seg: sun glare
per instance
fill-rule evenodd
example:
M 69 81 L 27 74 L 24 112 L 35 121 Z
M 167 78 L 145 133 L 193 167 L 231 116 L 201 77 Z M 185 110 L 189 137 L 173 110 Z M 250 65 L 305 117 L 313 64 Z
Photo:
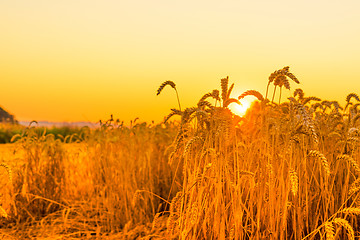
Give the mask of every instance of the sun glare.
M 245 99 L 243 99 L 239 102 L 241 102 L 241 105 L 237 104 L 232 104 L 231 109 L 232 110 L 234 114 L 241 116 L 244 116 L 245 115 L 247 110 L 250 108 L 251 104 L 251 102 Z

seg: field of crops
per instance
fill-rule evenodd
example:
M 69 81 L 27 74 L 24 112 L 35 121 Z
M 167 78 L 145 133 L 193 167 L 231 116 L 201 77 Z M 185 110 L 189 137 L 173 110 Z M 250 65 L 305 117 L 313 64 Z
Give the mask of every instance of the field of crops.
M 359 153 L 360 99 L 354 92 L 344 97 L 344 104 L 307 95 L 297 86 L 298 80 L 289 70 L 289 66 L 270 74 L 266 93 L 262 94 L 255 90 L 251 90 L 231 99 L 233 86 L 228 78 L 221 79 L 220 89 L 211 91 L 203 96 L 194 107 L 182 109 L 180 101 L 161 124 L 145 123 L 135 120 L 128 125 L 112 118 L 101 123 L 101 128 L 82 131 L 80 135 L 59 138 L 35 127 L 28 127 L 12 139 L 13 143 L 0 146 L 1 154 L 0 236 L 6 239 L 171 239 L 354 239 L 360 235 L 360 170 Z M 243 118 L 229 111 L 229 106 L 253 95 L 257 99 Z M 161 92 L 177 90 L 174 82 L 166 81 L 159 88 L 157 93 L 161 98 Z M 281 99 L 281 90 L 290 89 L 290 83 L 295 90 L 289 99 Z

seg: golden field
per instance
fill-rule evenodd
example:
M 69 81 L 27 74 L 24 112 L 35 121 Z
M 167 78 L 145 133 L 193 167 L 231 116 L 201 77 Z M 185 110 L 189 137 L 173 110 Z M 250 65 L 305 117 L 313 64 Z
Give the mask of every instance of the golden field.
M 13 137 L 13 144 L 0 145 L 1 157 L 1 238 L 6 239 L 354 239 L 359 237 L 360 191 L 359 140 L 360 99 L 354 92 L 345 97 L 345 105 L 309 96 L 298 87 L 285 102 L 281 102 L 282 91 L 299 82 L 287 67 L 271 73 L 265 95 L 250 89 L 236 98 L 230 97 L 233 86 L 227 77 L 221 80 L 221 88 L 205 94 L 194 107 L 181 109 L 181 100 L 160 125 L 148 124 L 135 120 L 128 126 L 112 118 L 101 124 L 101 128 L 84 130 L 81 136 L 71 136 L 61 139 L 31 126 L 25 129 L 21 135 Z M 243 117 L 233 114 L 228 107 L 249 96 L 254 96 L 258 99 Z M 158 96 L 163 91 L 177 90 L 175 83 L 166 80 L 157 91 Z M 67 143 L 71 137 L 76 139 L 75 143 Z M 177 121 L 172 121 L 174 115 L 178 116 Z

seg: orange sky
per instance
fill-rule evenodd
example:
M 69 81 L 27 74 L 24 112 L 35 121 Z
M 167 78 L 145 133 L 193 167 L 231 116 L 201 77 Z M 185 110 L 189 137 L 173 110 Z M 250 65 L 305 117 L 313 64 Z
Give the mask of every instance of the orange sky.
M 165 79 L 176 82 L 183 107 L 193 106 L 203 94 L 220 87 L 220 79 L 229 75 L 231 82 L 235 82 L 234 97 L 251 88 L 265 93 L 268 75 L 272 72 L 288 65 L 301 82 L 299 86 L 292 84 L 292 90 L 300 86 L 308 96 L 315 95 L 323 99 L 338 100 L 342 103 L 349 92 L 360 93 L 360 1 L 234 1 L 154 0 L 123 1 L 67 0 L 58 1 L 38 0 L 10 0 L 0 2 L 0 76 L 1 86 L 0 105 L 13 114 L 20 120 L 79 121 L 95 121 L 107 119 L 111 115 L 126 121 L 138 117 L 144 121 L 159 121 L 177 105 L 176 96 L 172 89 L 166 88 L 160 96 L 156 96 L 156 89 Z

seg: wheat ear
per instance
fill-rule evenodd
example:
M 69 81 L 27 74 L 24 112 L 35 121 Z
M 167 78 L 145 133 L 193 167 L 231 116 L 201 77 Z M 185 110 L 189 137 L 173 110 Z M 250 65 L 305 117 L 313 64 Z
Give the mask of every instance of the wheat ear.
M 263 101 L 264 101 L 264 98 L 261 93 L 255 90 L 250 90 L 246 91 L 239 96 L 238 99 L 240 100 L 245 97 L 250 95 L 255 96 L 258 100 Z
M 348 194 L 351 195 L 357 193 L 360 189 L 360 184 L 359 186 L 360 180 L 360 178 L 359 178 L 355 180 L 351 185 L 349 189 Z
M 298 177 L 296 171 L 294 169 L 290 169 L 289 174 L 290 172 L 290 178 L 291 188 L 291 192 L 292 192 L 295 197 L 298 191 Z
M 351 102 L 351 98 L 355 98 L 359 103 L 360 101 L 360 100 L 359 96 L 355 93 L 351 93 L 347 95 L 346 100 L 347 104 L 346 102 L 345 111 L 350 104 L 351 106 L 350 100 Z
M 360 100 L 359 96 L 355 93 L 351 93 L 349 94 L 348 94 L 346 98 L 346 102 L 350 102 L 351 100 L 351 98 L 355 98 L 359 103 L 360 101 Z
M 191 148 L 194 143 L 198 141 L 201 142 L 205 141 L 204 140 L 203 138 L 199 136 L 195 136 L 186 143 L 185 148 L 183 155 L 185 156 L 189 153 L 191 152 Z
M 330 174 L 330 169 L 329 164 L 326 158 L 323 154 L 316 150 L 311 150 L 308 154 L 309 157 L 314 157 L 320 160 L 326 174 L 326 176 L 329 176 Z
M 346 160 L 354 169 L 357 174 L 360 174 L 360 168 L 358 164 L 351 156 L 344 154 L 340 155 L 337 158 L 337 159 Z
M 298 88 L 297 90 L 296 88 L 293 94 L 294 98 L 295 97 L 298 95 L 299 95 L 299 99 L 303 99 L 304 97 L 304 93 L 302 89 Z
M 221 92 L 222 98 L 222 99 L 225 103 L 227 96 L 228 88 L 228 84 L 229 78 L 228 76 L 225 78 L 221 79 L 221 86 L 222 94 Z
M 340 218 L 336 218 L 333 220 L 333 224 L 334 223 L 343 227 L 347 230 L 348 234 L 348 238 L 351 240 L 355 240 L 354 231 L 352 227 L 347 220 Z
M 340 211 L 342 213 L 356 215 L 360 215 L 360 208 L 352 207 L 348 207 L 350 208 L 344 208 L 344 209 Z
M 312 138 L 315 143 L 318 144 L 318 137 L 315 128 L 313 120 L 311 116 L 307 111 L 303 105 L 297 102 L 294 98 L 290 97 L 291 98 L 287 98 L 295 105 L 295 108 L 297 111 L 300 116 L 301 114 L 304 123 L 309 129 L 311 133 Z
M 335 240 L 335 230 L 333 225 L 332 222 L 327 222 L 324 224 L 325 228 L 326 240 Z
M 169 85 L 170 86 L 175 90 L 177 97 L 179 108 L 180 112 L 181 111 L 181 107 L 179 98 L 178 93 L 176 88 L 176 84 L 172 81 L 168 80 L 164 82 L 163 82 L 160 86 L 157 91 L 157 95 L 159 95 L 161 92 L 165 87 L 165 86 Z
M 12 184 L 12 171 L 10 167 L 6 164 L 4 163 L 0 163 L 0 167 L 4 167 L 6 170 L 8 174 L 9 180 Z

